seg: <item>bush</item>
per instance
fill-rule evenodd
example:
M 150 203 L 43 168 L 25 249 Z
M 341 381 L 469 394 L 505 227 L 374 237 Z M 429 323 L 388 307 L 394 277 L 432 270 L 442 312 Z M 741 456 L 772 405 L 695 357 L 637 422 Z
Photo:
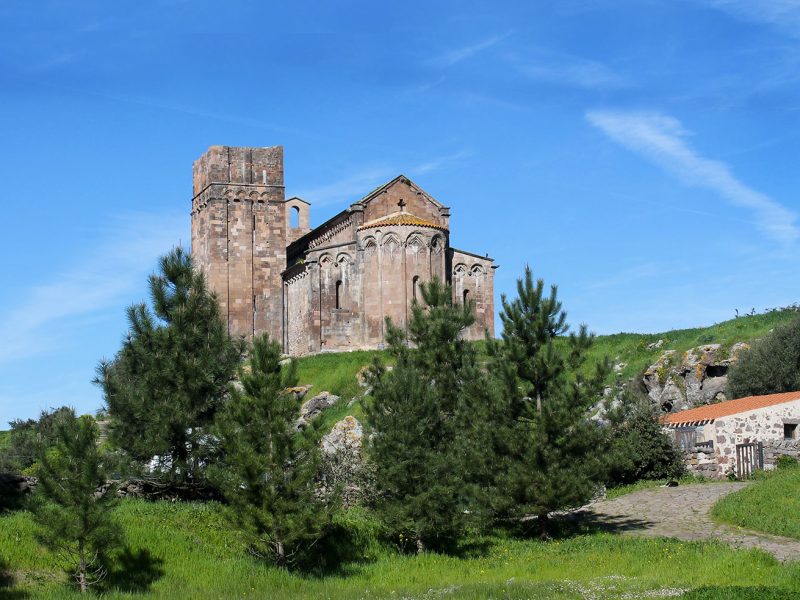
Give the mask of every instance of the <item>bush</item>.
M 42 412 L 39 419 L 15 420 L 11 422 L 11 429 L 8 434 L 8 446 L 0 450 L 0 472 L 7 472 L 16 473 L 29 472 L 34 465 L 40 453 L 56 443 L 56 432 L 59 422 L 65 419 L 76 418 L 73 409 L 65 407 Z
M 747 350 L 742 351 L 737 362 L 730 368 L 728 378 L 728 397 L 737 398 L 754 395 L 760 395 L 800 390 L 800 318 L 797 318 L 787 324 L 777 327 Z
M 777 458 L 776 465 L 777 469 L 792 469 L 800 467 L 800 463 L 797 458 L 790 456 L 786 455 L 782 455 Z
M 669 435 L 664 432 L 656 417 L 648 400 L 637 396 L 626 388 L 619 405 L 608 413 L 610 424 L 608 431 L 611 438 L 611 463 L 609 479 L 609 486 L 629 484 L 640 480 L 675 479 L 683 475 L 685 471 L 682 454 Z

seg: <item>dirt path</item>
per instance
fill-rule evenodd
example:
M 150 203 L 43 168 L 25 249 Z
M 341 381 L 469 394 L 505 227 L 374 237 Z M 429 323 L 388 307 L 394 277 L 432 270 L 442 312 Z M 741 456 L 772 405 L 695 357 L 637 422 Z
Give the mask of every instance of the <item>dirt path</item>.
M 638 535 L 675 537 L 684 540 L 719 540 L 739 548 L 760 548 L 772 554 L 780 561 L 800 559 L 800 541 L 755 532 L 713 522 L 710 517 L 710 509 L 715 502 L 730 493 L 745 487 L 747 483 L 728 482 L 721 483 L 690 485 L 671 488 L 654 488 L 631 493 L 612 500 L 604 500 L 591 504 L 580 511 L 584 517 L 589 518 L 610 529 Z

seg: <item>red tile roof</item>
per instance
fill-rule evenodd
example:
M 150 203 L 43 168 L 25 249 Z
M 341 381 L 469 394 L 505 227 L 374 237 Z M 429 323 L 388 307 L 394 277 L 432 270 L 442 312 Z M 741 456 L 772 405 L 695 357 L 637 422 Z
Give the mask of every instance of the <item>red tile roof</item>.
M 433 228 L 443 230 L 447 229 L 441 226 L 436 223 L 426 219 L 421 218 L 409 213 L 402 212 L 392 214 L 369 222 L 362 225 L 357 229 L 361 230 L 386 226 L 400 225 L 420 227 Z
M 715 419 L 756 409 L 762 408 L 793 401 L 800 400 L 800 391 L 757 396 L 751 396 L 699 407 L 682 411 L 661 418 L 662 423 L 670 425 L 677 425 L 702 421 L 711 421 Z

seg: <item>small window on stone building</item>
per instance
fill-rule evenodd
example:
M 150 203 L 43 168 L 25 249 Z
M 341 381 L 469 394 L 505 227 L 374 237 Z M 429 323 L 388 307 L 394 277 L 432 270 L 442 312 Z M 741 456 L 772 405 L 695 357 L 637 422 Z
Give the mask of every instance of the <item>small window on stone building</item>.
M 299 207 L 293 206 L 290 210 L 290 227 L 294 229 L 299 227 Z
M 414 276 L 412 280 L 412 296 L 414 302 L 418 301 L 419 276 Z
M 338 309 L 342 308 L 342 281 L 340 280 L 335 283 L 335 308 Z
M 793 424 L 785 423 L 784 426 L 784 439 L 791 440 L 797 439 L 797 424 Z
M 463 304 L 465 307 L 468 303 L 470 299 L 470 294 L 469 290 L 464 290 L 463 293 Z

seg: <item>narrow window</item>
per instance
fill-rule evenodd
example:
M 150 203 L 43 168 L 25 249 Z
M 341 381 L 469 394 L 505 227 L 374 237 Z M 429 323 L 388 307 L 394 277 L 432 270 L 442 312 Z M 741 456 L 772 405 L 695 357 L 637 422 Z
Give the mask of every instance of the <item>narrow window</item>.
M 299 207 L 293 206 L 290 210 L 290 227 L 294 229 L 299 227 Z
M 793 424 L 785 423 L 784 426 L 784 439 L 788 440 L 792 440 L 797 439 L 797 424 Z
M 414 302 L 418 301 L 419 276 L 414 276 L 412 280 L 412 297 Z
M 463 304 L 465 307 L 468 303 L 470 299 L 470 291 L 465 289 L 463 292 Z
M 340 280 L 335 283 L 335 308 L 338 309 L 342 308 L 342 281 Z

